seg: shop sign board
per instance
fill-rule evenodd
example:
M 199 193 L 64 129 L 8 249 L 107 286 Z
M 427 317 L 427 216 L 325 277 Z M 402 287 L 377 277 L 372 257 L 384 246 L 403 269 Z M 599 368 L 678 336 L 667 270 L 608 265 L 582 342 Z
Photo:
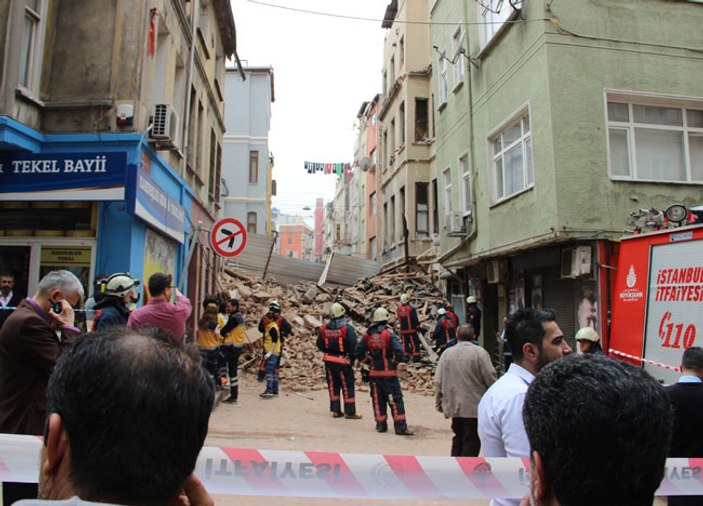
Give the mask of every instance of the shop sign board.
M 46 153 L 30 154 L 22 152 L 12 153 L 4 152 L 0 157 L 0 199 L 10 201 L 113 201 L 124 200 L 127 170 L 127 152 Z
M 130 191 L 130 208 L 134 215 L 145 221 L 159 231 L 181 243 L 185 242 L 185 209 L 174 199 L 170 196 L 141 168 L 136 168 L 136 176 L 134 186 L 134 191 Z

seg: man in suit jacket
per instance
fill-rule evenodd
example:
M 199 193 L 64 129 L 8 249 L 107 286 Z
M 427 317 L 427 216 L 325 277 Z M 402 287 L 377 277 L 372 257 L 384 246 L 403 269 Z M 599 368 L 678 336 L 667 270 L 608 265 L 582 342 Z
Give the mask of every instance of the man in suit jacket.
M 700 430 L 703 425 L 703 347 L 691 347 L 684 351 L 681 365 L 682 375 L 678 382 L 665 388 L 674 409 L 674 422 L 669 457 L 703 457 L 703 435 Z M 668 498 L 668 506 L 703 506 L 703 496 L 673 496 Z
M 1 328 L 4 322 L 19 304 L 23 298 L 20 295 L 14 292 L 15 278 L 13 274 L 9 273 L 0 273 L 0 326 Z
M 37 291 L 33 297 L 22 300 L 0 329 L 0 432 L 13 434 L 42 435 L 44 431 L 47 406 L 46 390 L 50 374 L 57 360 L 66 347 L 80 331 L 74 325 L 74 309 L 82 300 L 84 291 L 80 281 L 69 270 L 50 271 L 39 283 Z M 13 484 L 5 482 L 3 486 L 3 504 L 11 504 L 19 498 L 36 497 L 36 484 Z

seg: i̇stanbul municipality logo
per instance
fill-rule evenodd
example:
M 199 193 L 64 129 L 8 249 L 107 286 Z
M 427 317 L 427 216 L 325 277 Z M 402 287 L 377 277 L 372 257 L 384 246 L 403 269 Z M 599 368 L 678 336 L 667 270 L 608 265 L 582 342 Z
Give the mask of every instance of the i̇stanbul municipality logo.
M 639 300 L 644 296 L 643 292 L 634 288 L 636 284 L 637 280 L 637 276 L 633 264 L 631 264 L 628 273 L 626 277 L 626 284 L 627 288 L 621 291 L 619 295 L 620 299 L 626 302 L 630 302 Z
M 634 265 L 631 264 L 628 274 L 626 278 L 626 283 L 628 288 L 632 288 L 636 285 L 637 277 L 634 269 Z

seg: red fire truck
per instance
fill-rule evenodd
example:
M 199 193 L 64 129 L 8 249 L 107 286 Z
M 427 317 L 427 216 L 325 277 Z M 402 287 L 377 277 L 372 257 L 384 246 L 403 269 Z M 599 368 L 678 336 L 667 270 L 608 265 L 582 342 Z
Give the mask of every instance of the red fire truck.
M 703 346 L 703 225 L 691 225 L 629 236 L 621 239 L 615 292 L 613 295 L 611 329 L 609 345 L 611 356 L 640 364 L 651 374 L 664 383 L 674 383 L 680 375 L 676 369 L 680 364 L 683 351 L 690 346 Z

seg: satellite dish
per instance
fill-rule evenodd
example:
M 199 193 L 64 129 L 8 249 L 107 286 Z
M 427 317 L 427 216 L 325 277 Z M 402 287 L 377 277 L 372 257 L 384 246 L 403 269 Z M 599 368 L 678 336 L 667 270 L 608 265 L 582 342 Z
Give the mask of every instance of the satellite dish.
M 365 157 L 360 160 L 359 165 L 361 170 L 365 172 L 368 171 L 372 164 L 371 160 L 369 158 Z

